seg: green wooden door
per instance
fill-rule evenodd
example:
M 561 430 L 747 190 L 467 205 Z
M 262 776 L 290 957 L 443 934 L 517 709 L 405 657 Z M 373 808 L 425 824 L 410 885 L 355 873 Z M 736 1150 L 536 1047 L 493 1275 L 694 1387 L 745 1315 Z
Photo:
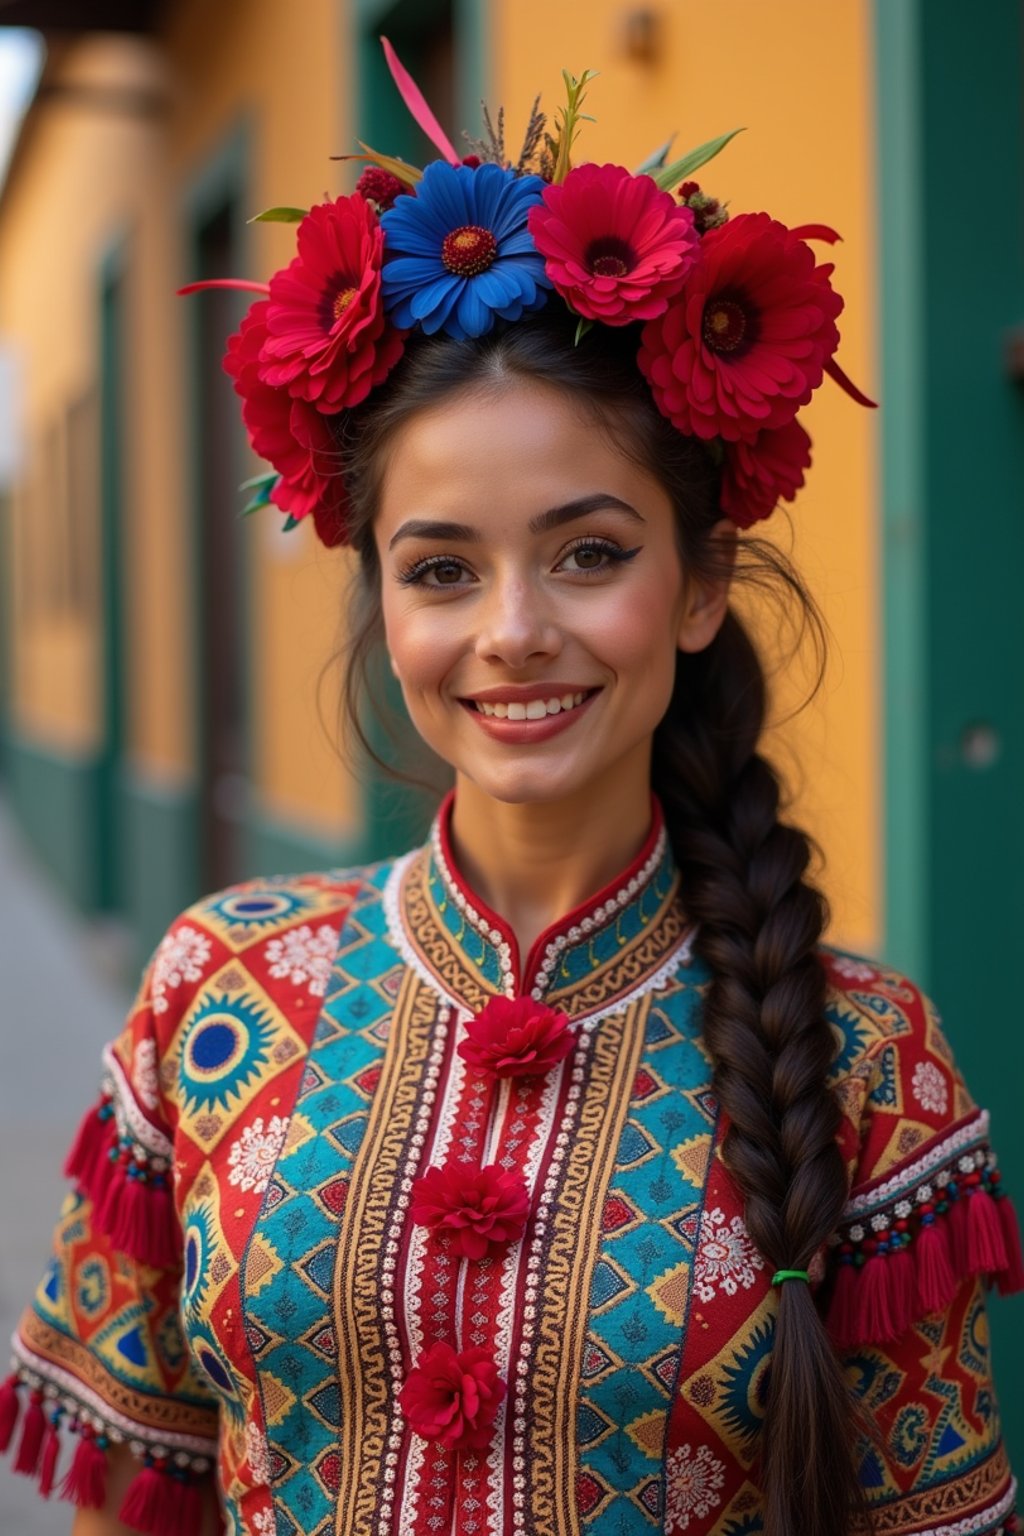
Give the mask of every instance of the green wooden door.
M 1024 24 L 1019 0 L 995 0 L 967 9 L 956 0 L 876 0 L 883 456 L 886 768 L 887 959 L 925 986 L 940 1007 L 946 1030 L 975 1098 L 989 1107 L 1007 1186 L 1024 1205 L 1024 1138 L 1021 1134 L 1024 1038 L 1016 1012 L 1016 969 L 1024 910 L 1024 606 L 1024 388 L 1008 363 L 1008 337 L 1024 323 Z M 996 1382 L 1012 1459 L 1024 1467 L 1024 1301 L 993 1298 L 991 1308 Z

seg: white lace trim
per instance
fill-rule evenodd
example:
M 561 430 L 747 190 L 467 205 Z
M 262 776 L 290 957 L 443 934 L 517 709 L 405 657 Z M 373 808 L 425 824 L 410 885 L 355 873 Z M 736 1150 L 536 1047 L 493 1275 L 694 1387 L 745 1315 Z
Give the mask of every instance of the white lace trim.
M 153 1451 L 163 1449 L 190 1452 L 197 1456 L 215 1459 L 218 1445 L 216 1437 L 207 1438 L 164 1430 L 158 1433 L 119 1413 L 82 1383 L 76 1376 L 51 1362 L 39 1360 L 16 1333 L 11 1340 L 16 1363 L 20 1366 L 29 1385 L 43 1390 L 45 1395 L 103 1432 L 110 1432 L 109 1437 L 116 1442 L 137 1441 Z
M 445 1001 L 455 1008 L 465 1010 L 462 1001 L 445 988 L 433 971 L 415 950 L 406 931 L 401 908 L 401 892 L 404 874 L 420 850 L 414 850 L 396 860 L 385 884 L 382 898 L 390 941 L 408 966 Z M 678 968 L 690 964 L 693 945 L 700 929 L 694 924 L 681 939 L 675 948 L 656 970 L 611 1004 L 582 1015 L 572 1022 L 587 1030 L 593 1030 L 604 1019 L 620 1012 L 651 992 L 663 988 L 673 977 Z
M 987 1139 L 989 1128 L 989 1112 L 980 1109 L 971 1120 L 948 1135 L 912 1164 L 869 1191 L 850 1200 L 844 1209 L 842 1218 L 844 1222 L 868 1213 L 890 1202 L 923 1181 L 962 1151 Z
M 102 1059 L 105 1071 L 110 1082 L 119 1132 L 125 1132 L 147 1152 L 155 1156 L 170 1160 L 173 1155 L 173 1143 L 150 1123 L 137 1104 L 129 1082 L 120 1063 L 115 1055 L 111 1044 L 104 1048 Z
M 920 1532 L 918 1536 L 981 1536 L 982 1532 L 992 1531 L 994 1523 L 1002 1520 L 1014 1511 L 1018 1486 L 1015 1478 L 1011 1478 L 1010 1487 L 1000 1500 L 979 1514 L 968 1516 L 961 1520 Z

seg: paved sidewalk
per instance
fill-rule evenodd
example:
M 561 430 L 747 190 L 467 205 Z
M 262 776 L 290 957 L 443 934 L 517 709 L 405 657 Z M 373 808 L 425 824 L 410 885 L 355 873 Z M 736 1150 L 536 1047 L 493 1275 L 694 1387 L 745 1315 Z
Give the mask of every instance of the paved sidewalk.
M 111 931 L 86 925 L 70 909 L 43 869 L 38 867 L 0 802 L 0 1370 L 6 1375 L 7 1342 L 23 1303 L 32 1294 L 48 1255 L 51 1229 L 65 1190 L 59 1167 L 82 1112 L 98 1089 L 100 1047 L 117 1031 L 131 999 L 131 981 L 117 977 L 119 946 Z M 71 1527 L 72 1508 L 62 1501 L 42 1502 L 31 1483 L 10 1473 L 8 1457 L 0 1459 L 0 1533 L 4 1536 L 65 1536 Z

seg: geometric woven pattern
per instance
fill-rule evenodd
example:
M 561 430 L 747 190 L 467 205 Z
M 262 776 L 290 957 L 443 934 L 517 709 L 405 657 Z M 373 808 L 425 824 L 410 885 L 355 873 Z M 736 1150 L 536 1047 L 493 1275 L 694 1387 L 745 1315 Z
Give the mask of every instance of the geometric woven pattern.
M 464 886 L 442 830 L 424 851 L 368 869 L 248 883 L 200 902 L 171 926 L 111 1057 L 119 1120 L 146 1149 L 172 1148 L 178 1262 L 160 1270 L 131 1262 L 96 1230 L 89 1199 L 71 1195 L 58 1226 L 54 1257 L 15 1340 L 24 1379 L 144 1446 L 208 1452 L 219 1436 L 219 1477 L 231 1536 L 653 1536 L 754 1536 L 762 1529 L 758 1466 L 772 1358 L 776 1296 L 720 1151 L 724 1131 L 700 1024 L 709 972 L 689 929 L 670 849 L 656 835 L 618 880 L 547 933 L 524 962 L 507 927 Z M 857 1453 L 877 1532 L 982 1536 L 1007 1520 L 1014 1496 L 992 1391 L 983 1290 L 964 1269 L 948 1308 L 919 1315 L 895 1342 L 846 1350 L 847 1379 L 879 1430 Z M 932 1006 L 905 977 L 823 946 L 850 1198 L 841 1229 L 856 1243 L 958 1170 L 987 1166 L 986 1123 L 961 1080 Z M 410 1189 L 427 1167 L 456 1159 L 478 1166 L 499 1158 L 522 1176 L 530 1206 L 525 1232 L 500 1255 L 452 1260 L 446 1241 L 410 1220 Z M 486 1345 L 507 1388 L 488 1444 L 458 1453 L 413 1434 L 398 1402 L 403 1379 L 434 1340 Z M 544 1076 L 488 1083 L 458 1053 L 471 1014 L 505 989 L 532 991 L 567 1013 L 575 1028 L 571 1053 Z M 814 1282 L 824 1305 L 835 1275 L 833 1245 L 818 1256 Z

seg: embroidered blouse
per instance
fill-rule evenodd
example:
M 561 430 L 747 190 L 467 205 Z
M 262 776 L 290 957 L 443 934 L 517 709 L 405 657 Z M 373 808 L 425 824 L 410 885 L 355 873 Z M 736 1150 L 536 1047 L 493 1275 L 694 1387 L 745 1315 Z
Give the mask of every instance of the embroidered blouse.
M 0 1449 L 10 1442 L 17 1468 L 84 1505 L 102 1505 L 106 1447 L 126 1440 L 141 1462 L 121 1517 L 141 1532 L 194 1531 L 200 1485 L 214 1473 L 232 1536 L 675 1536 L 752 1536 L 761 1529 L 758 1455 L 778 1296 L 719 1151 L 724 1130 L 699 1023 L 709 973 L 680 899 L 680 882 L 659 816 L 639 857 L 614 884 L 545 933 L 523 963 L 512 934 L 458 876 L 448 842 L 446 805 L 425 849 L 366 869 L 250 882 L 202 901 L 176 921 L 158 948 L 123 1032 L 105 1052 L 103 1092 L 67 1159 L 74 1185 L 59 1222 L 53 1259 L 14 1337 L 14 1372 L 0 1391 Z M 984 1285 L 1016 1290 L 1024 1280 L 1014 1218 L 989 1146 L 987 1115 L 970 1100 L 930 1003 L 904 976 L 823 946 L 850 1195 L 841 1226 L 811 1268 L 817 1299 L 878 1435 L 857 1450 L 876 1532 L 955 1536 L 1014 1529 L 1014 1493 L 990 1378 Z M 77 1448 L 63 1473 L 62 1430 Z

